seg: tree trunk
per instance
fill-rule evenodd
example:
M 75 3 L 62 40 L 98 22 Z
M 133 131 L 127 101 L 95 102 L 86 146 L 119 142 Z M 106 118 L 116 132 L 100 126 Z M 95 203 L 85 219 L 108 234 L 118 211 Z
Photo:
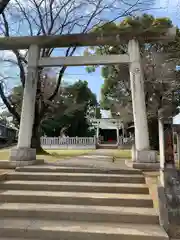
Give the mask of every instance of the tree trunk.
M 47 152 L 41 147 L 41 143 L 40 138 L 41 138 L 40 129 L 40 123 L 35 120 L 34 122 L 32 134 L 31 143 L 31 148 L 35 148 L 36 149 L 36 153 L 39 154 L 47 155 L 49 153 Z
M 41 120 L 40 119 L 39 107 L 39 103 L 40 102 L 36 101 L 35 108 L 35 114 L 33 127 L 32 132 L 31 144 L 31 148 L 35 148 L 36 149 L 36 153 L 39 154 L 47 154 L 47 152 L 41 147 L 41 143 L 40 139 L 41 135 L 40 130 L 40 124 Z
M 158 151 L 159 149 L 159 139 L 158 126 L 158 122 L 157 117 L 152 117 L 148 119 L 149 135 L 151 149 Z
M 38 153 L 41 153 L 43 150 L 41 146 L 40 138 L 39 125 L 34 124 L 32 134 L 31 143 L 31 147 L 36 149 L 37 154 Z

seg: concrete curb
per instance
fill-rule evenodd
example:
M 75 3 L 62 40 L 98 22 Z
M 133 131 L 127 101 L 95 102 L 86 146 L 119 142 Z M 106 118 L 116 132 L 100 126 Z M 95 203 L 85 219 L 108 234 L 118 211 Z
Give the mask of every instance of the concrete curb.
M 21 165 L 21 167 L 31 165 L 39 165 L 44 164 L 44 160 L 42 159 L 37 159 L 39 160 L 27 161 L 19 161 L 21 162 L 14 161 L 4 160 L 0 160 L 0 169 L 16 169 L 16 167 L 20 167 Z
M 144 171 L 159 171 L 160 167 L 160 163 L 159 162 L 155 163 L 142 163 L 134 162 L 131 160 L 125 160 L 126 167 L 127 166 L 131 168 L 138 169 Z

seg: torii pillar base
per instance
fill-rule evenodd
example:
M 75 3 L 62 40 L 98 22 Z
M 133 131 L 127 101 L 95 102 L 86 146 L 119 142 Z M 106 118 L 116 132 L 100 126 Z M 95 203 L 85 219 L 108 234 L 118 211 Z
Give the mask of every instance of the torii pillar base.
M 159 170 L 160 166 L 159 162 L 157 160 L 157 151 L 151 150 L 145 150 L 139 151 L 135 150 L 133 165 L 132 165 L 134 169 L 150 170 L 154 171 L 155 170 Z
M 36 164 L 37 160 L 36 159 L 36 149 L 30 148 L 13 148 L 15 149 L 11 149 L 10 156 L 10 161 L 12 162 L 16 162 L 16 166 L 23 166 L 32 165 Z

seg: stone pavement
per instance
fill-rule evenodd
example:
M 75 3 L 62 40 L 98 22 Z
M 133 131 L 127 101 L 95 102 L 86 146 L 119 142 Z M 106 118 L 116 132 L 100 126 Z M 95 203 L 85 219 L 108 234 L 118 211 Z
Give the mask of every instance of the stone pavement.
M 74 157 L 70 159 L 60 160 L 55 161 L 57 162 L 50 162 L 46 161 L 44 162 L 51 165 L 68 166 L 85 167 L 89 167 L 103 169 L 129 169 L 129 168 L 125 163 L 125 159 L 115 159 L 114 163 L 113 160 L 113 151 L 109 149 L 98 149 L 96 150 L 91 152 L 85 155 Z
M 97 155 L 104 156 L 112 156 L 113 154 L 117 149 L 113 150 L 114 149 L 97 149 L 94 151 L 92 151 L 87 154 L 90 155 L 96 155 L 99 156 Z

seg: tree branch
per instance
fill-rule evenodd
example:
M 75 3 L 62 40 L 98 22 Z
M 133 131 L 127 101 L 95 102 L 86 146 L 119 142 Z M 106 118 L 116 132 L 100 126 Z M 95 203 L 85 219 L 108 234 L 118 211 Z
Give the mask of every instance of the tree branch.
M 1 0 L 0 3 L 0 14 L 2 14 L 8 4 L 10 0 Z
M 3 102 L 6 106 L 8 108 L 9 112 L 13 114 L 14 118 L 15 117 L 19 124 L 20 122 L 20 117 L 18 113 L 16 111 L 14 107 L 14 105 L 13 107 L 7 98 L 4 93 L 3 87 L 3 83 L 1 81 L 0 83 L 0 95 Z
M 44 0 L 41 0 L 39 4 L 36 3 L 36 0 L 32 0 L 34 4 L 34 5 L 36 8 L 38 15 L 40 23 L 41 28 L 44 35 L 46 35 L 46 31 L 44 25 L 42 15 L 40 9 L 40 7 Z
M 21 55 L 18 50 L 13 50 L 13 52 L 15 55 L 17 59 L 17 62 L 19 67 L 20 73 L 20 78 L 23 86 L 24 88 L 25 82 L 25 72 L 24 67 L 22 61 L 23 59 L 23 62 L 27 64 L 27 60 L 23 57 Z M 2 13 L 3 20 L 4 22 L 5 32 L 5 36 L 9 37 L 10 36 L 9 31 L 9 27 L 5 14 L 6 13 Z

